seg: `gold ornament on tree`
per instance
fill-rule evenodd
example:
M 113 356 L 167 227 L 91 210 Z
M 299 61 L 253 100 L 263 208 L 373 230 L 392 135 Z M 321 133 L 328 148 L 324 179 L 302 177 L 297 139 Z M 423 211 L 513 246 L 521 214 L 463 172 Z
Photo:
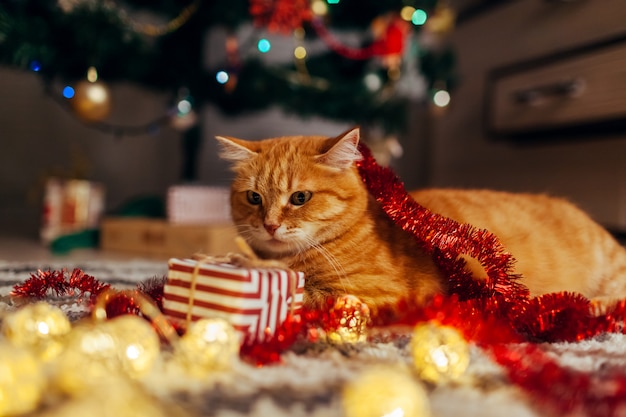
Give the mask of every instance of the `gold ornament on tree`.
M 462 335 L 454 328 L 447 326 L 437 325 L 433 323 L 425 323 L 415 327 L 412 337 L 411 348 L 415 369 L 421 379 L 430 383 L 443 383 L 459 379 L 465 372 L 470 362 L 470 353 L 468 344 Z
M 79 81 L 74 88 L 74 97 L 69 101 L 72 107 L 77 116 L 86 122 L 97 122 L 103 120 L 110 114 L 111 108 L 111 96 L 110 91 L 107 85 L 98 79 L 97 70 L 93 67 L 89 67 L 87 74 L 87 79 Z

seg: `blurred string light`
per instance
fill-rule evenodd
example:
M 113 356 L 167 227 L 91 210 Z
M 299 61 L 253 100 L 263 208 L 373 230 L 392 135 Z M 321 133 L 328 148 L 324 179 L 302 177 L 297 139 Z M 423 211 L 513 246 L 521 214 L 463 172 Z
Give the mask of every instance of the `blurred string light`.
M 428 14 L 422 9 L 417 9 L 411 6 L 405 6 L 400 10 L 400 15 L 403 20 L 410 22 L 416 26 L 421 26 L 425 24 L 428 19 Z
M 297 61 L 301 61 L 305 59 L 307 55 L 307 51 L 304 45 L 304 41 L 306 34 L 305 30 L 303 28 L 299 28 L 293 31 L 294 39 L 297 45 L 294 49 L 294 56 Z
M 229 80 L 229 75 L 226 71 L 222 70 L 216 73 L 216 79 L 218 83 L 222 84 L 226 84 Z
M 306 31 L 301 27 L 293 31 L 293 36 L 296 46 L 294 49 L 294 62 L 297 72 L 298 82 L 311 85 L 312 81 L 305 59 L 307 55 L 307 51 L 303 44 L 306 36 Z
M 198 122 L 198 117 L 193 107 L 193 99 L 188 88 L 180 88 L 176 100 L 175 108 L 173 110 L 170 119 L 170 125 L 174 128 L 182 132 L 187 130 L 194 126 Z
M 319 16 L 323 16 L 327 15 L 328 11 L 328 7 L 327 3 L 323 0 L 314 0 L 311 4 L 311 10 L 315 15 Z
M 407 21 L 411 21 L 412 19 L 413 14 L 416 10 L 415 7 L 409 6 L 404 6 L 401 10 L 400 15 L 403 20 Z
M 269 40 L 265 38 L 263 38 L 258 41 L 257 46 L 259 52 L 264 53 L 265 53 L 269 52 L 271 48 L 271 44 Z
M 88 68 L 87 75 L 87 79 L 89 82 L 94 83 L 98 80 L 98 75 L 97 71 L 95 67 L 92 66 Z
M 372 73 L 367 74 L 364 78 L 364 82 L 368 90 L 373 92 L 378 90 L 382 87 L 383 83 L 381 77 L 377 74 L 372 72 Z
M 433 96 L 433 103 L 438 107 L 446 107 L 450 104 L 451 98 L 451 97 L 448 91 L 444 89 L 440 89 L 435 92 Z
M 414 25 L 419 26 L 424 25 L 426 22 L 428 17 L 426 12 L 424 10 L 420 9 L 416 9 L 413 13 L 411 17 L 411 21 Z
M 189 89 L 185 88 L 180 88 L 178 94 L 176 101 L 176 111 L 179 116 L 184 116 L 188 114 L 192 111 L 193 107 L 193 99 L 190 94 Z
M 75 92 L 74 88 L 68 85 L 64 87 L 62 91 L 62 94 L 64 98 L 69 99 L 73 98 L 75 94 Z
M 297 59 L 301 60 L 306 58 L 307 54 L 306 48 L 305 47 L 300 45 L 301 46 L 297 46 L 294 50 L 294 57 Z
M 35 60 L 34 60 L 30 62 L 29 67 L 32 71 L 37 72 L 39 72 L 41 69 L 41 64 L 39 61 Z
M 189 113 L 190 112 L 192 108 L 192 103 L 186 98 L 179 101 L 176 106 L 179 114 L 181 115 L 185 115 Z

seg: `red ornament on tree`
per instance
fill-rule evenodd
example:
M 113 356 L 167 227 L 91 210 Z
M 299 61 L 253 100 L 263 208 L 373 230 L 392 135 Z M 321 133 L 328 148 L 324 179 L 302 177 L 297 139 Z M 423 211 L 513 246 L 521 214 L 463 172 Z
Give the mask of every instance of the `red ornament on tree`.
M 267 28 L 269 32 L 277 32 L 285 34 L 289 34 L 300 27 L 306 22 L 311 21 L 312 15 L 309 0 L 251 0 L 250 3 L 249 11 L 255 25 Z
M 371 46 L 372 55 L 380 57 L 384 66 L 391 69 L 399 68 L 405 48 L 406 38 L 409 33 L 410 29 L 409 23 L 395 15 L 386 15 L 375 19 L 372 23 L 372 31 L 377 39 Z

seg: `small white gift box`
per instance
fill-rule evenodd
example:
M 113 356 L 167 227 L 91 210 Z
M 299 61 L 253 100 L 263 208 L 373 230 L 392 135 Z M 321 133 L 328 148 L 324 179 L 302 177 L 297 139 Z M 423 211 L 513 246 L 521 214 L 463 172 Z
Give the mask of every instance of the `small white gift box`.
M 167 216 L 169 222 L 177 224 L 198 224 L 228 222 L 230 221 L 230 192 L 229 188 L 223 187 L 201 186 L 189 185 L 177 185 L 169 188 L 167 195 Z

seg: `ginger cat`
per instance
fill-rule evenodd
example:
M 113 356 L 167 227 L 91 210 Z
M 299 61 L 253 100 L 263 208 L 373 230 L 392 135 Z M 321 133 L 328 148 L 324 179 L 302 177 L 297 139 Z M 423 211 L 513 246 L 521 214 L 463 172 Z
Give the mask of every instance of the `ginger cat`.
M 305 305 L 320 308 L 330 296 L 353 294 L 375 311 L 381 307 L 394 307 L 402 298 L 422 303 L 435 294 L 446 291 L 446 283 L 429 255 L 425 254 L 411 235 L 403 231 L 390 220 L 366 189 L 355 165 L 361 156 L 358 150 L 359 130 L 354 129 L 335 138 L 312 136 L 283 137 L 256 141 L 217 137 L 222 147 L 221 158 L 231 162 L 235 175 L 231 192 L 232 216 L 240 234 L 261 258 L 279 260 L 306 274 Z M 626 252 L 612 236 L 580 210 L 566 201 L 541 195 L 519 194 L 482 190 L 431 189 L 411 193 L 418 202 L 434 212 L 494 233 L 517 260 L 515 271 L 524 275 L 522 280 L 533 296 L 556 291 L 578 292 L 590 298 L 617 298 L 626 296 Z

